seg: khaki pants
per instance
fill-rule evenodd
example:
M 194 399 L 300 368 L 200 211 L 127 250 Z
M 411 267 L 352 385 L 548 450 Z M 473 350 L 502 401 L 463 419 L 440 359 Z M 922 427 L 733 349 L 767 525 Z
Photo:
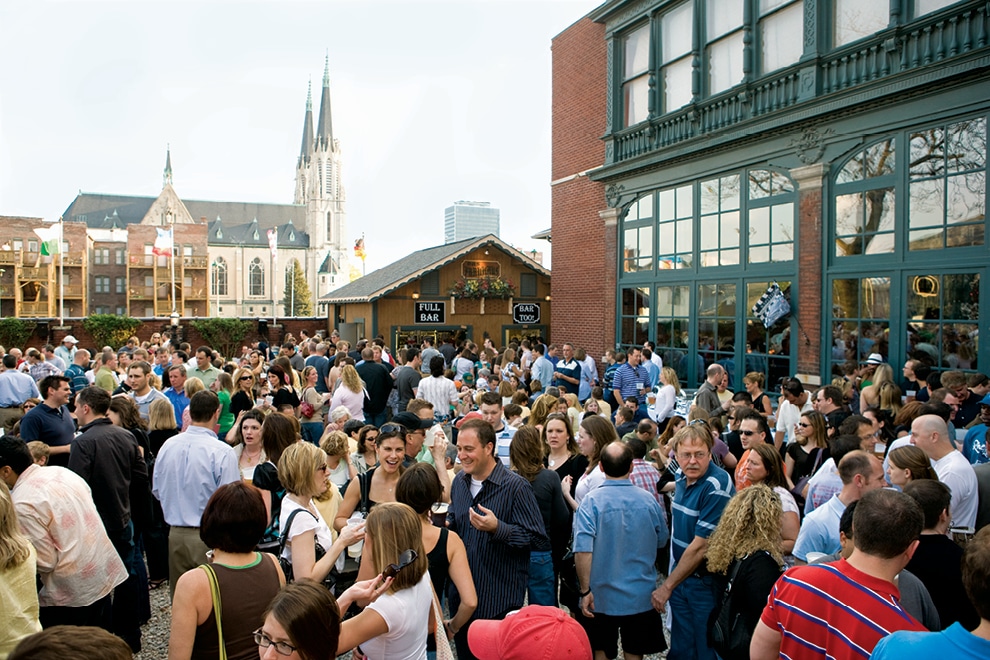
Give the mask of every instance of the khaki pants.
M 168 540 L 169 557 L 168 561 L 169 569 L 169 579 L 170 597 L 174 597 L 175 588 L 178 578 L 185 572 L 207 562 L 206 553 L 208 549 L 199 536 L 200 528 L 178 527 L 174 526 L 170 528 Z
M 0 423 L 6 435 L 11 433 L 16 422 L 20 420 L 23 415 L 23 413 L 19 407 L 15 407 L 11 408 L 0 408 Z

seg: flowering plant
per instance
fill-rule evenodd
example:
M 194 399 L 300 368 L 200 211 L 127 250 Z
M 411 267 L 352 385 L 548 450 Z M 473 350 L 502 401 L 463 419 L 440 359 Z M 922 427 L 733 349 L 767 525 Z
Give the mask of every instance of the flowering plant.
M 511 281 L 505 280 L 500 277 L 486 277 L 475 279 L 458 279 L 448 291 L 448 295 L 456 299 L 477 299 L 486 298 L 505 299 L 513 297 L 515 293 L 514 287 Z

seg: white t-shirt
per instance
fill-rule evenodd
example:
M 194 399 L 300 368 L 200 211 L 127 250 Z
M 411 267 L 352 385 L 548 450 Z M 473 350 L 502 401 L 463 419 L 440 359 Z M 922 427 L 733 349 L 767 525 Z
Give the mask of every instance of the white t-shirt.
M 794 427 L 800 421 L 800 417 L 802 413 L 813 410 L 813 406 L 810 392 L 807 394 L 807 398 L 804 405 L 799 408 L 781 397 L 778 407 L 775 431 L 780 431 L 784 433 L 784 444 L 788 443 L 793 439 Z
M 388 628 L 388 632 L 361 643 L 361 649 L 370 660 L 425 660 L 429 620 L 432 603 L 432 589 L 428 570 L 415 586 L 392 593 L 385 593 L 367 607 L 382 616 Z
M 281 556 L 291 561 L 292 557 L 291 548 L 292 539 L 305 532 L 315 530 L 316 538 L 324 549 L 328 550 L 333 544 L 333 538 L 327 524 L 311 500 L 310 504 L 316 512 L 316 519 L 306 511 L 301 512 L 293 519 L 289 537 Z M 284 531 L 292 511 L 304 508 L 287 496 L 282 501 L 280 517 L 280 536 Z
M 952 527 L 975 528 L 978 504 L 977 481 L 973 467 L 958 450 L 954 450 L 933 464 L 940 481 L 950 488 L 951 496 L 950 512 L 952 517 Z
M 590 474 L 585 474 L 581 476 L 575 489 L 575 494 L 574 499 L 579 505 L 587 494 L 599 487 L 607 479 L 600 464 L 592 470 Z
M 773 489 L 776 494 L 780 497 L 784 514 L 785 513 L 790 512 L 796 513 L 800 518 L 800 511 L 792 494 L 783 487 L 778 486 Z

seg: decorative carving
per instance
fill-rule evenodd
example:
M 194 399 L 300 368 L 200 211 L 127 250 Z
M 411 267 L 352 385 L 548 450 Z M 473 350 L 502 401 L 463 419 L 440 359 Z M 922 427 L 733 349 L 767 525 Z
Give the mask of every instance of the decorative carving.
M 625 190 L 624 186 L 620 184 L 610 184 L 605 191 L 605 196 L 607 205 L 612 208 L 618 207 L 622 196 Z
M 805 27 L 804 34 L 804 45 L 806 53 L 816 50 L 815 37 L 817 29 L 817 16 L 818 12 L 816 4 L 816 0 L 805 0 L 804 7 L 804 23 Z
M 613 106 L 615 102 L 614 77 L 614 54 L 617 47 L 617 42 L 613 39 L 609 39 L 606 44 L 606 54 L 607 58 L 606 65 L 606 131 L 610 134 L 614 130 L 613 117 Z
M 632 2 L 620 11 L 610 16 L 607 22 L 607 26 L 609 30 L 614 30 L 620 28 L 629 21 L 642 15 L 648 15 L 652 6 L 658 4 L 658 0 L 640 0 L 637 2 Z
M 802 93 L 809 94 L 813 92 L 814 82 L 814 72 L 811 70 L 806 70 L 801 73 L 800 84 Z
M 824 154 L 825 146 L 825 139 L 829 137 L 835 132 L 830 128 L 820 132 L 816 127 L 805 128 L 799 137 L 792 138 L 788 145 L 795 149 L 795 153 L 801 162 L 807 165 L 810 165 L 818 162 Z

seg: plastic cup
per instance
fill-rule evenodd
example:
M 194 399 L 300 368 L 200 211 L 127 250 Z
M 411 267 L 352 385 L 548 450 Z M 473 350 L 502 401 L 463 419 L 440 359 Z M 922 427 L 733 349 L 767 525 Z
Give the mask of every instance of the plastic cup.
M 356 559 L 360 557 L 363 549 L 363 540 L 360 540 L 347 547 L 347 553 L 349 557 Z M 354 526 L 363 525 L 365 521 L 362 515 L 358 513 L 351 516 L 347 522 L 349 526 Z
M 435 527 L 446 527 L 446 519 L 448 511 L 448 504 L 440 502 L 433 505 L 432 510 L 432 521 Z

